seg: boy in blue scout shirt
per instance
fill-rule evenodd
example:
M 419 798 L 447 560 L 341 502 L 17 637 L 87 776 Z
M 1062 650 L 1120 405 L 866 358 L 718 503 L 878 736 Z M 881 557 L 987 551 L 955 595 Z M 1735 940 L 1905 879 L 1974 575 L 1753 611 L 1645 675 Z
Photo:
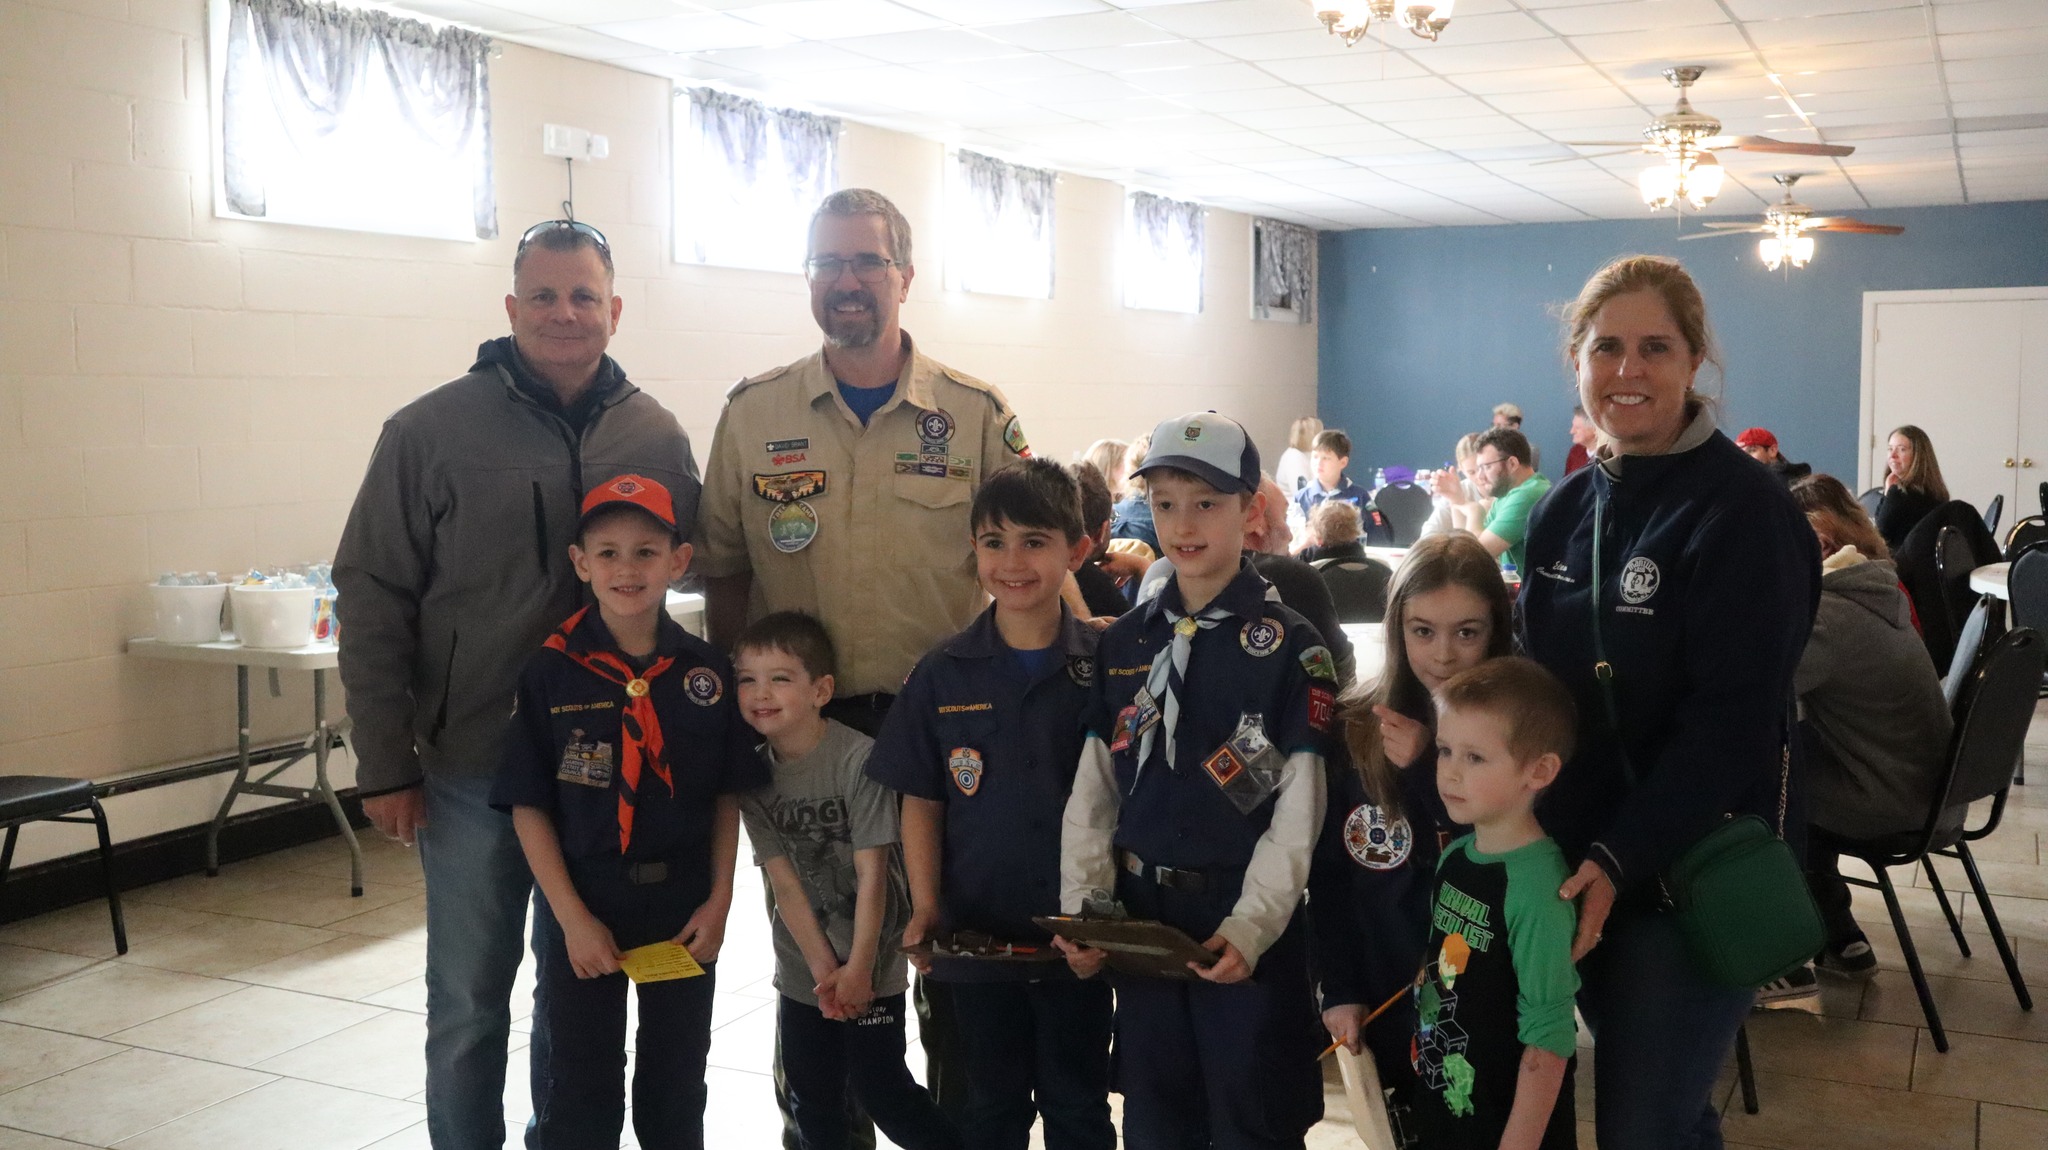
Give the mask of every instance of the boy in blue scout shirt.
M 1436 867 L 1429 942 L 1414 993 L 1417 1018 L 1410 1059 L 1418 1079 L 1413 1114 L 1421 1145 L 1434 1150 L 1571 1150 L 1578 1145 L 1570 1076 L 1575 1047 L 1574 1003 L 1580 984 L 1570 956 L 1577 921 L 1573 905 L 1556 894 L 1571 873 L 1559 845 L 1545 835 L 1533 808 L 1573 750 L 1577 711 L 1566 687 L 1537 663 L 1505 656 L 1457 674 L 1437 690 L 1437 787 L 1449 818 L 1474 830 L 1446 847 Z
M 904 1064 L 907 963 L 896 945 L 911 911 L 898 843 L 896 796 L 863 774 L 872 739 L 820 713 L 834 693 L 836 652 L 820 620 L 799 612 L 776 612 L 750 625 L 735 645 L 735 664 L 742 715 L 765 741 L 773 783 L 742 798 L 742 815 L 755 856 L 772 890 L 778 1042 L 791 1112 L 803 1150 L 845 1150 L 852 1145 L 847 1093 L 902 1150 L 960 1150 L 961 1136 Z
M 1217 958 L 1186 981 L 1131 976 L 1116 979 L 1117 1086 L 1124 1095 L 1124 1139 L 1135 1150 L 1205 1146 L 1223 1150 L 1298 1147 L 1321 1114 L 1320 1025 L 1311 987 L 1301 902 L 1324 809 L 1324 749 L 1334 709 L 1334 665 L 1314 628 L 1282 604 L 1242 554 L 1261 474 L 1257 451 L 1240 424 L 1213 413 L 1197 413 L 1159 424 L 1143 467 L 1161 543 L 1175 573 L 1161 593 L 1116 621 L 1101 638 L 1086 742 L 1065 815 L 1061 848 L 1062 910 L 1073 915 L 1117 903 L 1134 918 L 1162 920 L 1200 941 Z M 1092 974 L 1106 955 L 1058 940 L 1078 974 Z
M 1043 1117 L 1046 1150 L 1113 1150 L 1116 1138 L 1108 1107 L 1111 994 L 1106 984 L 1075 980 L 1032 917 L 1058 913 L 1060 824 L 1082 745 L 1082 718 L 1095 677 L 1096 634 L 1063 606 L 1060 588 L 1093 547 L 1082 523 L 1077 484 L 1060 466 L 1043 460 L 1029 460 L 990 477 L 976 493 L 970 517 L 978 578 L 994 602 L 970 627 L 925 655 L 906 683 L 868 762 L 869 776 L 903 794 L 903 839 L 915 909 L 903 943 L 967 934 L 1036 950 L 1039 961 L 931 958 L 929 976 L 949 983 L 967 1048 L 968 1103 L 962 1131 L 975 1150 L 1024 1150 L 1035 1118 Z
M 626 989 L 621 952 L 666 939 L 682 944 L 705 969 L 701 976 L 641 984 L 632 1110 L 641 1147 L 701 1150 L 715 964 L 731 899 L 739 819 L 737 794 L 768 781 L 733 699 L 731 667 L 722 656 L 667 618 L 666 588 L 687 569 L 691 547 L 679 540 L 670 493 L 655 481 L 627 474 L 588 494 L 571 560 L 598 602 L 568 618 L 524 668 L 491 804 L 509 812 L 542 897 L 536 904 L 533 945 L 538 965 L 531 1056 L 533 1115 L 529 1146 L 615 1146 L 623 1128 Z

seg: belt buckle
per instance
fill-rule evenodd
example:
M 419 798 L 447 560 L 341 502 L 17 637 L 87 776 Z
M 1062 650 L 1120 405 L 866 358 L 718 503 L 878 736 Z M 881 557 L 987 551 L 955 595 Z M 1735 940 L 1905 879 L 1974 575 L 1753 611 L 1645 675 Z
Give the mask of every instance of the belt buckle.
M 626 869 L 626 877 L 628 882 L 635 885 L 648 885 L 666 882 L 668 875 L 668 868 L 665 861 L 629 863 Z
M 1199 870 L 1164 867 L 1154 867 L 1155 881 L 1159 886 L 1192 894 L 1202 893 L 1206 886 L 1205 878 Z

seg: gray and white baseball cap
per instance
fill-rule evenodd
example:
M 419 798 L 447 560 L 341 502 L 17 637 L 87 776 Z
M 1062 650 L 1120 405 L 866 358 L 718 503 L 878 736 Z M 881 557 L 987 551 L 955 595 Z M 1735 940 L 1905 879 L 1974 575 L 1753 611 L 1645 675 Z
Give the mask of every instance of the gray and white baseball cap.
M 1243 426 L 1228 417 L 1211 411 L 1188 414 L 1159 423 L 1153 432 L 1148 453 L 1133 475 L 1141 475 L 1159 468 L 1176 468 L 1196 475 L 1221 492 L 1255 494 L 1261 482 L 1261 465 L 1258 450 Z

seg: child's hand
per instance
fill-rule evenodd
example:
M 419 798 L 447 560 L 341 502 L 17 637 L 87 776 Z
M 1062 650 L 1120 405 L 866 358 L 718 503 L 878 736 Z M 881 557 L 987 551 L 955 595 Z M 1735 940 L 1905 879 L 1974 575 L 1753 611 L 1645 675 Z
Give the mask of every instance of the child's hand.
M 834 979 L 821 980 L 814 988 L 820 1012 L 828 1021 L 849 1021 L 850 1017 L 839 1002 Z
M 906 947 L 916 946 L 929 940 L 936 925 L 937 914 L 927 911 L 914 911 L 903 935 L 901 946 Z M 907 956 L 913 967 L 921 974 L 930 974 L 932 964 L 928 955 L 915 954 Z
M 1384 705 L 1376 705 L 1371 709 L 1380 722 L 1382 742 L 1387 761 L 1402 769 L 1414 763 L 1423 750 L 1430 735 L 1429 729 L 1423 724 L 1415 721 Z
M 619 952 L 612 934 L 606 926 L 594 916 L 585 911 L 581 916 L 560 920 L 565 939 L 565 948 L 576 977 L 586 979 L 599 977 L 615 973 L 621 969 Z
M 1218 955 L 1217 961 L 1207 966 L 1191 961 L 1187 966 L 1204 980 L 1222 984 L 1230 984 L 1245 981 L 1251 976 L 1250 965 L 1240 951 L 1222 935 L 1217 934 L 1202 944 L 1203 948 Z
M 837 1001 L 848 1020 L 858 1019 L 866 1015 L 871 1007 L 875 996 L 872 986 L 871 972 L 864 968 L 859 968 L 849 964 L 841 967 L 836 976 L 835 992 Z
M 1325 1010 L 1322 1015 L 1323 1022 L 1332 1040 L 1343 1045 L 1346 1049 L 1355 1054 L 1362 1050 L 1361 1031 L 1365 1014 L 1363 1004 L 1350 1003 L 1333 1006 Z
M 1065 957 L 1071 969 L 1079 979 L 1093 978 L 1100 970 L 1108 956 L 1107 951 L 1071 943 L 1058 935 L 1052 941 Z
M 674 941 L 686 948 L 694 959 L 702 965 L 715 961 L 722 946 L 729 904 L 713 900 L 701 905 L 690 917 Z

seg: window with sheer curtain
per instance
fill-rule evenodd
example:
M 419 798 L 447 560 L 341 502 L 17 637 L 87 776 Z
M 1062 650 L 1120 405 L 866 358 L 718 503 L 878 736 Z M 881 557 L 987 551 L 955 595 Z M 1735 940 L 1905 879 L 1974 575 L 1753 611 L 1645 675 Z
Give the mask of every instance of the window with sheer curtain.
M 948 254 L 952 285 L 970 292 L 1048 299 L 1052 297 L 1054 278 L 1054 206 L 1057 175 L 1052 170 L 1023 166 L 963 149 L 957 151 L 949 191 Z
M 1195 313 L 1202 311 L 1205 243 L 1204 211 L 1201 205 L 1136 190 L 1126 195 L 1126 223 L 1122 266 L 1125 307 L 1130 308 Z
M 491 238 L 498 234 L 491 164 L 488 38 L 477 33 L 373 11 L 299 0 L 210 0 L 212 71 L 217 126 L 216 214 L 228 217 L 449 239 Z
M 807 250 L 809 220 L 819 201 L 836 189 L 836 152 L 841 123 L 837 118 L 766 106 L 763 102 L 716 89 L 696 88 L 676 93 L 674 128 L 675 258 L 680 262 L 800 273 Z
M 1301 324 L 1312 323 L 1317 232 L 1304 226 L 1265 218 L 1252 219 L 1253 314 L 1255 318 L 1290 321 Z

